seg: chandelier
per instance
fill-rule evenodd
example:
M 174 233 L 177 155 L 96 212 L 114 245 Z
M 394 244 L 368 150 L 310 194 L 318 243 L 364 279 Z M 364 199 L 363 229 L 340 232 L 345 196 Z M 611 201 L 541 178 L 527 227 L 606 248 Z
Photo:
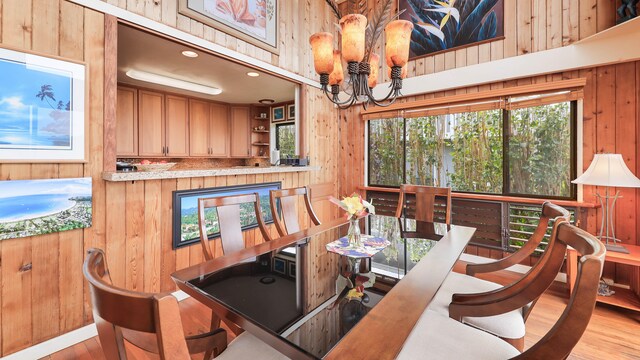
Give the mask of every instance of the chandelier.
M 367 18 L 360 14 L 350 14 L 341 18 L 339 22 L 341 33 L 341 50 L 333 50 L 333 34 L 326 32 L 321 32 L 312 35 L 309 40 L 313 53 L 315 70 L 320 76 L 320 82 L 323 91 L 332 102 L 343 110 L 360 101 L 364 108 L 370 103 L 380 106 L 387 106 L 393 103 L 401 94 L 402 80 L 406 75 L 406 65 L 408 61 L 410 40 L 413 24 L 405 20 L 395 20 L 388 23 L 384 28 L 386 36 L 385 55 L 391 81 L 389 93 L 382 99 L 374 98 L 372 90 L 377 85 L 378 71 L 380 56 L 370 51 L 375 43 L 375 37 L 366 44 Z M 340 100 L 340 87 L 344 79 L 342 60 L 347 62 L 347 72 L 349 76 L 347 87 L 351 89 L 345 91 L 349 97 L 345 100 Z

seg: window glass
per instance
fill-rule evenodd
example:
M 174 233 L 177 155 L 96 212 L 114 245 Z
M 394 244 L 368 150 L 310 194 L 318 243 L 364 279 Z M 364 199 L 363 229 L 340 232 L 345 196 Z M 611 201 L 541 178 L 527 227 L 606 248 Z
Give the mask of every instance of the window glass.
M 294 122 L 289 124 L 280 124 L 276 125 L 276 148 L 279 149 L 281 158 L 290 157 L 295 157 L 295 126 Z
M 390 119 L 373 120 L 369 121 L 369 172 L 369 185 L 398 186 L 403 183 L 404 175 L 404 120 L 394 118 Z
M 560 197 L 571 197 L 571 184 L 572 174 L 571 163 L 572 159 L 571 152 L 571 107 L 569 102 L 552 104 L 513 110 L 509 112 L 508 166 L 509 172 L 509 192 L 514 194 L 545 195 Z

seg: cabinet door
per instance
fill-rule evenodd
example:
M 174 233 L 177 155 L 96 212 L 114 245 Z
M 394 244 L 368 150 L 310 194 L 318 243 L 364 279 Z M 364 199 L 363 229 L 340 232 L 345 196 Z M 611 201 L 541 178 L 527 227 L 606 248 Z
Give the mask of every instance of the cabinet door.
M 226 105 L 212 103 L 210 106 L 211 111 L 210 114 L 209 142 L 212 156 L 221 157 L 228 157 L 229 155 L 230 130 L 229 125 L 229 113 L 228 106 Z
M 164 156 L 164 128 L 163 124 L 164 120 L 164 94 L 140 90 L 138 93 L 139 100 L 138 104 L 139 112 L 138 140 L 139 148 L 139 156 L 156 156 L 154 157 Z
M 138 156 L 138 127 L 137 94 L 136 89 L 122 87 L 118 87 L 117 94 L 116 132 L 116 156 Z
M 191 99 L 189 101 L 189 115 L 190 127 L 189 125 L 190 139 L 189 144 L 190 148 L 189 152 L 190 156 L 210 156 L 210 150 L 208 138 L 209 130 L 209 105 L 207 102 Z
M 166 147 L 165 152 L 167 156 L 182 157 L 189 155 L 189 118 L 188 99 L 181 97 L 166 95 L 165 142 Z
M 250 114 L 249 107 L 231 107 L 231 157 L 249 157 L 250 151 Z

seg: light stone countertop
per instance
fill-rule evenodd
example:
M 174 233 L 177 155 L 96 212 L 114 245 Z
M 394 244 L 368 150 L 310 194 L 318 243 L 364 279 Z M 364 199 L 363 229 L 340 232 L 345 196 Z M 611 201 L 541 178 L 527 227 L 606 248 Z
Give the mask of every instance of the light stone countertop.
M 145 171 L 127 172 L 103 172 L 103 179 L 109 181 L 129 181 L 146 180 L 169 179 L 199 177 L 257 174 L 274 173 L 299 172 L 317 171 L 321 168 L 317 166 L 276 166 L 264 167 L 236 166 L 238 167 L 208 169 L 186 170 L 172 170 L 156 172 Z

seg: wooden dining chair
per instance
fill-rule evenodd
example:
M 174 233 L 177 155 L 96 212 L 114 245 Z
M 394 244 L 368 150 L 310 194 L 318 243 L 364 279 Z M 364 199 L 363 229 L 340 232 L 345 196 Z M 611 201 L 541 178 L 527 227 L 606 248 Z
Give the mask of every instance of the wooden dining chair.
M 434 222 L 436 213 L 441 212 L 443 206 L 436 201 L 437 198 L 444 199 L 444 221 L 447 225 L 451 223 L 451 188 L 403 184 L 400 186 L 398 203 L 395 216 L 399 218 L 406 212 L 409 195 L 415 195 L 415 214 L 413 218 L 419 221 L 430 222 Z
M 198 218 L 200 233 L 200 240 L 204 255 L 206 261 L 214 259 L 214 254 L 209 244 L 209 239 L 207 233 L 206 210 L 215 207 L 217 212 L 222 248 L 224 254 L 229 254 L 244 249 L 245 247 L 242 230 L 240 205 L 245 204 L 252 204 L 253 208 L 260 231 L 265 241 L 272 241 L 263 219 L 259 195 L 257 192 L 251 194 L 247 194 L 208 198 L 200 198 L 198 201 Z
M 558 271 L 548 267 L 546 271 L 548 277 L 544 279 L 545 286 L 540 285 L 535 291 L 520 295 L 523 306 L 512 308 L 503 308 L 499 311 L 495 310 L 493 315 L 475 317 L 471 315 L 464 316 L 464 322 L 500 337 L 520 348 L 524 345 L 524 336 L 526 332 L 525 323 L 539 297 L 553 280 Z M 524 259 L 532 255 L 543 240 L 550 222 L 568 222 L 571 216 L 568 210 L 546 201 L 543 205 L 538 225 L 526 244 L 514 253 L 500 260 L 482 264 L 468 264 L 465 271 L 469 274 L 473 274 L 503 270 L 520 263 Z M 434 308 L 446 315 L 450 312 L 450 304 L 455 294 L 478 294 L 504 289 L 503 285 L 481 279 L 468 275 L 452 272 L 446 279 L 434 302 Z M 553 237 L 547 246 L 546 252 L 532 269 L 530 274 L 525 275 L 515 283 L 522 282 L 520 286 L 537 275 L 551 256 L 554 243 Z
M 310 190 L 308 186 L 295 188 L 276 190 L 270 190 L 270 206 L 276 228 L 280 236 L 294 233 L 302 230 L 296 210 L 297 196 L 303 196 L 308 215 L 312 223 L 316 226 L 321 224 L 312 207 L 310 196 Z M 278 211 L 278 201 L 280 204 L 281 212 Z
M 104 251 L 93 248 L 88 250 L 83 267 L 83 273 L 89 284 L 94 320 L 96 324 L 101 345 L 106 359 L 127 359 L 124 340 L 143 350 L 157 354 L 164 360 L 191 359 L 191 354 L 204 353 L 203 359 L 233 360 L 238 359 L 287 359 L 285 356 L 247 332 L 243 332 L 227 345 L 227 332 L 221 328 L 212 328 L 210 332 L 191 336 L 185 336 L 178 303 L 175 297 L 169 293 L 157 294 L 129 291 L 112 285 Z
M 433 310 L 502 338 L 521 351 L 524 346 L 524 337 L 526 333 L 525 323 L 533 307 L 539 298 L 553 282 L 560 269 L 564 260 L 565 249 L 557 245 L 556 237 L 558 226 L 567 222 L 568 212 L 564 215 L 563 208 L 553 206 L 555 212 L 562 215 L 555 218 L 551 237 L 544 254 L 534 266 L 522 277 L 510 285 L 504 286 L 465 275 L 453 275 L 447 278 L 433 300 Z
M 205 353 L 204 359 L 209 359 L 226 349 L 226 331 L 219 328 L 207 333 L 185 338 L 177 300 L 170 293 L 156 294 L 136 292 L 118 288 L 112 284 L 103 250 L 93 248 L 88 250 L 86 259 L 83 266 L 83 272 L 90 289 L 94 319 L 103 351 L 107 359 L 127 359 L 124 343 L 124 339 L 142 349 L 159 355 L 161 359 L 190 359 L 190 354 Z
M 535 344 L 523 352 L 487 332 L 465 325 L 431 309 L 431 305 L 425 310 L 407 339 L 397 359 L 419 359 L 428 354 L 429 358 L 448 358 L 460 360 L 469 359 L 520 359 L 524 360 L 543 359 L 566 359 L 580 339 L 586 329 L 594 310 L 599 282 L 606 252 L 604 245 L 592 235 L 564 221 L 560 221 L 554 230 L 555 245 L 553 250 L 556 254 L 563 254 L 568 246 L 574 247 L 581 256 L 578 267 L 578 280 L 562 314 L 552 328 Z M 460 304 L 477 302 L 477 297 L 456 297 L 455 301 Z M 556 261 L 558 257 L 554 256 L 549 265 L 554 267 L 558 265 Z M 499 293 L 495 291 L 491 296 L 498 297 Z M 492 302 L 488 300 L 484 305 L 491 306 Z

